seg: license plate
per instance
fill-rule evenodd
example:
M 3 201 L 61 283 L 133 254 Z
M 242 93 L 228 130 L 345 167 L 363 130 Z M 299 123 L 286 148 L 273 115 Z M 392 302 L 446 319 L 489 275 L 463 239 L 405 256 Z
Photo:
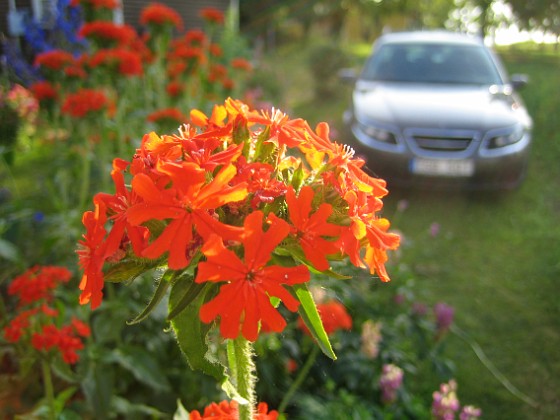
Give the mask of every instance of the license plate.
M 464 177 L 473 176 L 475 167 L 473 160 L 432 159 L 415 158 L 411 162 L 411 169 L 412 173 L 422 175 L 458 177 Z

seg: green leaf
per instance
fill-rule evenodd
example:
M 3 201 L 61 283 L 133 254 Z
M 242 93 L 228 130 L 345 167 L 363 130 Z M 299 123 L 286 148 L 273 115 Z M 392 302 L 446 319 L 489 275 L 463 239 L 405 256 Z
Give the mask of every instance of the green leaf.
M 109 356 L 112 360 L 133 374 L 136 379 L 158 391 L 166 392 L 170 391 L 171 387 L 156 358 L 146 350 L 137 346 L 125 345 L 121 345 Z
M 168 418 L 168 414 L 162 412 L 156 408 L 143 404 L 135 403 L 116 395 L 114 395 L 111 401 L 112 410 L 115 412 L 125 416 L 125 418 L 139 418 L 162 419 Z
M 204 288 L 206 284 L 200 284 L 193 281 L 183 296 L 179 298 L 179 300 L 173 308 L 170 306 L 170 310 L 167 319 L 169 321 L 173 319 L 189 306 L 196 298 Z
M 274 262 L 278 262 L 279 265 L 290 266 L 289 261 L 298 262 L 307 266 L 311 273 L 328 276 L 340 280 L 348 280 L 354 278 L 350 276 L 335 272 L 330 268 L 324 271 L 320 271 L 313 267 L 307 260 L 303 252 L 299 246 L 295 244 L 291 247 L 289 243 L 287 246 L 279 247 L 276 248 L 272 257 Z
M 315 274 L 321 275 L 325 275 L 339 280 L 349 280 L 353 278 L 353 276 L 350 276 L 335 272 L 330 267 L 328 270 L 322 271 L 317 270 L 313 267 L 309 265 L 307 265 L 311 272 Z
M 324 354 L 333 360 L 337 359 L 331 345 L 312 296 L 306 284 L 301 285 L 294 285 L 293 290 L 301 304 L 298 311 L 304 322 L 315 339 L 321 350 Z
M 183 405 L 180 399 L 178 399 L 177 402 L 177 408 L 173 416 L 173 420 L 188 420 L 190 419 L 190 415 L 188 411 Z
M 270 127 L 268 126 L 258 135 L 255 147 L 255 158 L 262 162 L 265 161 L 266 156 L 271 152 L 264 147 L 265 141 L 269 139 L 270 133 Z
M 79 388 L 75 386 L 71 386 L 63 390 L 57 394 L 54 402 L 55 406 L 55 410 L 57 413 L 61 413 L 65 406 L 68 400 L 75 394 L 78 389 Z
M 303 183 L 305 176 L 303 169 L 303 164 L 301 163 L 295 171 L 293 175 L 291 183 L 295 190 L 295 191 L 299 191 L 300 188 Z
M 201 321 L 199 317 L 199 311 L 207 296 L 213 292 L 213 285 L 206 283 L 191 303 L 187 306 L 171 320 L 171 324 L 176 335 L 179 346 L 185 357 L 189 366 L 194 370 L 200 370 L 206 374 L 212 376 L 222 384 L 228 379 L 225 373 L 225 367 L 215 358 L 209 352 L 209 347 L 206 338 L 212 324 L 206 324 Z M 188 291 L 192 284 L 186 281 L 177 281 L 173 286 L 170 294 L 169 307 L 171 312 L 188 295 Z
M 18 250 L 11 242 L 1 239 L 0 240 L 0 258 L 2 258 L 12 262 L 17 262 L 21 260 L 21 257 Z
M 110 408 L 110 402 L 114 389 L 114 372 L 115 370 L 104 364 L 99 364 L 89 363 L 87 374 L 81 384 L 82 390 L 88 402 L 88 406 L 92 408 L 94 418 L 102 419 L 109 418 Z
M 171 284 L 174 278 L 177 274 L 177 272 L 172 270 L 167 270 L 162 276 L 156 289 L 150 301 L 143 311 L 139 314 L 132 320 L 127 322 L 128 325 L 133 325 L 139 323 L 148 317 L 149 315 L 155 308 L 160 302 L 165 295 L 167 290 Z
M 159 261 L 155 260 L 150 260 L 128 259 L 128 258 L 110 266 L 104 277 L 105 281 L 117 283 L 131 281 L 140 275 L 158 265 Z

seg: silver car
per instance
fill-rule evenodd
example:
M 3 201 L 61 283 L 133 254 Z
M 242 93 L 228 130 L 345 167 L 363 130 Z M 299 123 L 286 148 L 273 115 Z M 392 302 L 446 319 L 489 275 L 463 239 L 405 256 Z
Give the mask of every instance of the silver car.
M 526 83 L 527 78 L 521 74 L 508 77 L 497 56 L 480 39 L 461 34 L 443 31 L 425 32 L 388 33 L 378 39 L 360 75 L 353 78 L 355 82 L 350 109 L 343 116 L 349 131 L 348 143 L 368 161 L 367 166 L 376 174 L 397 185 L 455 186 L 486 189 L 508 189 L 517 187 L 525 176 L 531 141 L 532 121 L 516 91 Z

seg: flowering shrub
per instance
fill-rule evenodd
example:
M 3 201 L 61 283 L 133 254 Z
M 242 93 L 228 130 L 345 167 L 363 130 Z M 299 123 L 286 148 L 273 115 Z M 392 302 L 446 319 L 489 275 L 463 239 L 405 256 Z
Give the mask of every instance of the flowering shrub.
M 76 364 L 80 360 L 79 351 L 84 349 L 84 339 L 91 335 L 90 326 L 75 316 L 67 320 L 61 310 L 52 307 L 55 291 L 61 284 L 69 281 L 72 275 L 69 270 L 64 267 L 54 266 L 34 266 L 12 280 L 7 289 L 7 293 L 16 300 L 17 305 L 11 313 L 8 319 L 3 320 L 3 337 L 7 344 L 12 346 L 16 354 L 20 357 L 21 362 L 22 377 L 26 376 L 25 371 L 33 366 L 40 365 L 45 392 L 46 403 L 52 419 L 57 411 L 54 401 L 54 390 L 50 372 L 59 360 L 70 365 Z
M 378 215 L 387 191 L 383 180 L 371 177 L 362 171 L 363 161 L 354 158 L 351 149 L 330 140 L 328 126 L 322 122 L 314 131 L 303 119 L 292 120 L 280 111 L 254 111 L 240 101 L 228 99 L 223 106 L 216 106 L 209 117 L 199 110 L 191 111 L 191 123 L 183 126 L 177 135 L 147 134 L 130 162 L 115 158 L 112 173 L 116 194 L 99 193 L 94 198 L 95 210 L 84 213 L 83 221 L 87 231 L 78 251 L 83 272 L 80 302 L 96 308 L 102 303 L 104 281 L 125 281 L 158 266 L 165 270 L 154 297 L 140 318 L 153 309 L 167 288 L 171 287 L 169 315 L 181 346 L 191 365 L 211 373 L 222 382 L 226 381 L 223 371 L 205 358 L 208 328 L 217 324 L 222 336 L 239 344 L 257 339 L 260 330 L 281 332 L 287 324 L 276 306 L 281 301 L 289 311 L 298 311 L 326 354 L 335 357 L 307 285 L 311 271 L 336 276 L 329 263 L 347 257 L 357 267 L 366 268 L 385 282 L 390 279 L 384 267 L 388 250 L 398 247 L 400 237 L 388 232 L 389 222 Z M 239 389 L 243 398 L 253 398 L 246 389 Z M 107 221 L 114 222 L 107 231 Z M 194 341 L 203 347 L 193 348 Z

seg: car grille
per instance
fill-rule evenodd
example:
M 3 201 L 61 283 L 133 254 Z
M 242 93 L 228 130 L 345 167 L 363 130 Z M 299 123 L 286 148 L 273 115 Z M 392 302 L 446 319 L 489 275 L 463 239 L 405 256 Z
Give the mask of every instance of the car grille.
M 411 137 L 418 148 L 425 150 L 447 152 L 455 152 L 467 150 L 473 139 L 472 137 L 459 137 L 424 135 L 416 135 Z

